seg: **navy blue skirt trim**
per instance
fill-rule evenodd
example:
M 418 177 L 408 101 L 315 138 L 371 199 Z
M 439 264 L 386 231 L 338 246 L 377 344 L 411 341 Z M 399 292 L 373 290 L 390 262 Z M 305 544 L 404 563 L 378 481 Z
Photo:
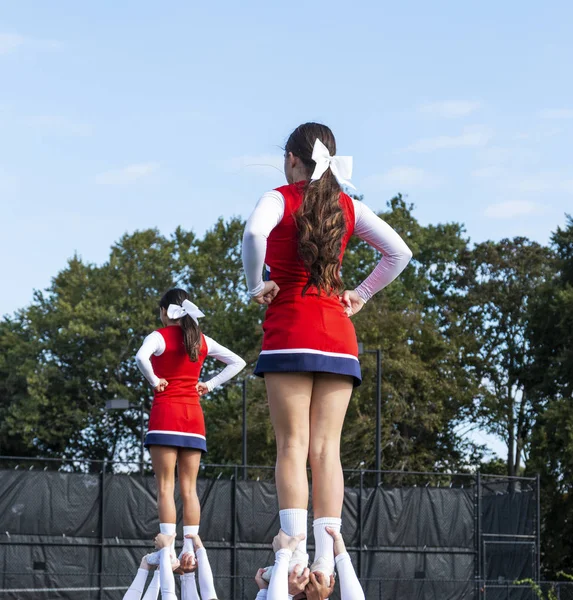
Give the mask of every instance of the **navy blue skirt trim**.
M 263 378 L 265 373 L 276 372 L 323 372 L 351 376 L 354 381 L 354 387 L 359 386 L 362 381 L 360 365 L 357 359 L 343 356 L 333 356 L 329 354 L 297 352 L 268 352 L 260 353 L 255 369 L 254 374 Z
M 144 442 L 145 447 L 156 445 L 169 446 L 185 448 L 196 449 L 207 452 L 206 440 L 201 436 L 197 436 L 186 434 L 179 434 L 176 432 L 162 432 L 152 431 L 147 433 Z

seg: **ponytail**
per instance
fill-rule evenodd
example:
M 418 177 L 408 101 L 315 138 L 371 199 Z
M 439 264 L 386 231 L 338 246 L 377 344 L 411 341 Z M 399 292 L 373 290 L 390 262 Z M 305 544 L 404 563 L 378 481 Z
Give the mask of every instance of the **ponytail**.
M 168 316 L 179 323 L 183 333 L 183 340 L 187 354 L 192 362 L 197 362 L 201 346 L 202 337 L 201 330 L 196 319 L 204 315 L 196 306 L 189 302 L 189 296 L 185 290 L 178 288 L 173 288 L 164 294 L 160 301 L 160 307 L 168 311 L 175 310 L 175 316 L 167 314 Z M 196 317 L 195 319 L 186 312 L 193 309 Z
M 179 319 L 179 325 L 181 326 L 183 333 L 183 339 L 186 351 L 191 361 L 196 362 L 199 356 L 199 351 L 201 344 L 201 331 L 199 326 L 188 314 Z

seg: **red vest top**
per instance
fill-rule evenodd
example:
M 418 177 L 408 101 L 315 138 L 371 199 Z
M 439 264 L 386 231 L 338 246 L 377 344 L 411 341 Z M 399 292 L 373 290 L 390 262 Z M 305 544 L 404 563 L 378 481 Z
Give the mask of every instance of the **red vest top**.
M 168 381 L 168 387 L 162 392 L 155 392 L 154 404 L 166 401 L 173 402 L 181 402 L 198 401 L 199 397 L 196 387 L 208 351 L 205 337 L 201 334 L 201 347 L 199 352 L 198 361 L 192 362 L 186 351 L 183 339 L 183 331 L 179 325 L 173 325 L 157 330 L 164 338 L 166 349 L 160 356 L 152 356 L 151 361 L 155 375 Z
M 282 292 L 302 290 L 308 281 L 308 273 L 298 253 L 298 233 L 294 215 L 301 205 L 303 200 L 305 182 L 297 182 L 297 183 L 277 188 L 284 198 L 284 212 L 282 220 L 272 231 L 268 238 L 265 262 L 270 269 L 270 278 L 278 284 Z M 346 231 L 341 242 L 340 257 L 340 265 L 348 242 L 354 231 L 355 221 L 354 206 L 351 198 L 341 191 L 340 200 L 340 205 L 346 220 Z M 309 288 L 308 293 L 316 293 L 316 288 Z

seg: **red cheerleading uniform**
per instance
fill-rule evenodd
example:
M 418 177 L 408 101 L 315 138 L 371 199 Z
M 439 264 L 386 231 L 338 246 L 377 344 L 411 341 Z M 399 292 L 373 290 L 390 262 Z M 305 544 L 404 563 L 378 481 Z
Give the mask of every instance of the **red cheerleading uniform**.
M 183 331 L 179 325 L 163 327 L 157 331 L 165 340 L 165 351 L 160 355 L 150 357 L 154 372 L 160 379 L 167 379 L 168 385 L 163 392 L 155 392 L 150 416 L 148 430 L 145 440 L 145 446 L 159 445 L 198 449 L 206 452 L 205 422 L 199 395 L 196 388 L 208 350 L 204 336 L 201 333 L 201 345 L 197 362 L 192 362 L 188 355 L 183 340 Z
M 325 372 L 347 375 L 353 378 L 356 386 L 361 383 L 361 372 L 358 357 L 358 346 L 354 326 L 336 294 L 328 295 L 324 292 L 319 295 L 316 288 L 310 287 L 303 297 L 302 291 L 308 280 L 308 273 L 298 253 L 298 233 L 294 215 L 303 201 L 304 183 L 299 182 L 276 189 L 284 197 L 284 213 L 281 221 L 271 232 L 268 238 L 265 262 L 269 270 L 269 277 L 278 284 L 280 291 L 268 307 L 263 325 L 264 334 L 262 350 L 254 373 L 263 377 L 265 372 Z M 349 196 L 341 192 L 340 203 L 346 222 L 346 231 L 341 242 L 340 264 L 349 240 L 354 231 L 355 217 L 353 202 Z

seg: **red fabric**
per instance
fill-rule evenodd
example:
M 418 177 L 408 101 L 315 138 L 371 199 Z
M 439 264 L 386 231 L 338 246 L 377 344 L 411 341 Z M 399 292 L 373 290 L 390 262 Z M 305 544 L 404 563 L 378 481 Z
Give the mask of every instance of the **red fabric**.
M 151 361 L 155 374 L 160 378 L 167 380 L 168 385 L 164 391 L 155 393 L 149 423 L 149 431 L 160 430 L 175 431 L 205 435 L 205 427 L 203 413 L 200 403 L 200 397 L 196 389 L 203 364 L 208 352 L 204 336 L 201 336 L 201 345 L 198 360 L 194 362 L 190 359 L 186 351 L 181 327 L 177 325 L 163 328 L 158 330 L 164 339 L 166 347 L 164 352 L 159 356 L 152 356 Z
M 270 278 L 278 284 L 280 291 L 267 310 L 263 327 L 264 331 L 263 350 L 298 349 L 302 348 L 359 356 L 354 326 L 346 314 L 337 296 L 327 296 L 324 292 L 319 296 L 314 288 L 310 288 L 304 297 L 302 291 L 308 279 L 308 275 L 298 253 L 298 233 L 294 217 L 303 200 L 304 184 L 297 183 L 277 188 L 285 200 L 285 208 L 282 220 L 272 231 L 267 241 L 266 263 L 270 268 Z M 340 262 L 354 229 L 355 218 L 352 198 L 341 192 L 340 205 L 346 219 L 347 229 L 341 244 Z

